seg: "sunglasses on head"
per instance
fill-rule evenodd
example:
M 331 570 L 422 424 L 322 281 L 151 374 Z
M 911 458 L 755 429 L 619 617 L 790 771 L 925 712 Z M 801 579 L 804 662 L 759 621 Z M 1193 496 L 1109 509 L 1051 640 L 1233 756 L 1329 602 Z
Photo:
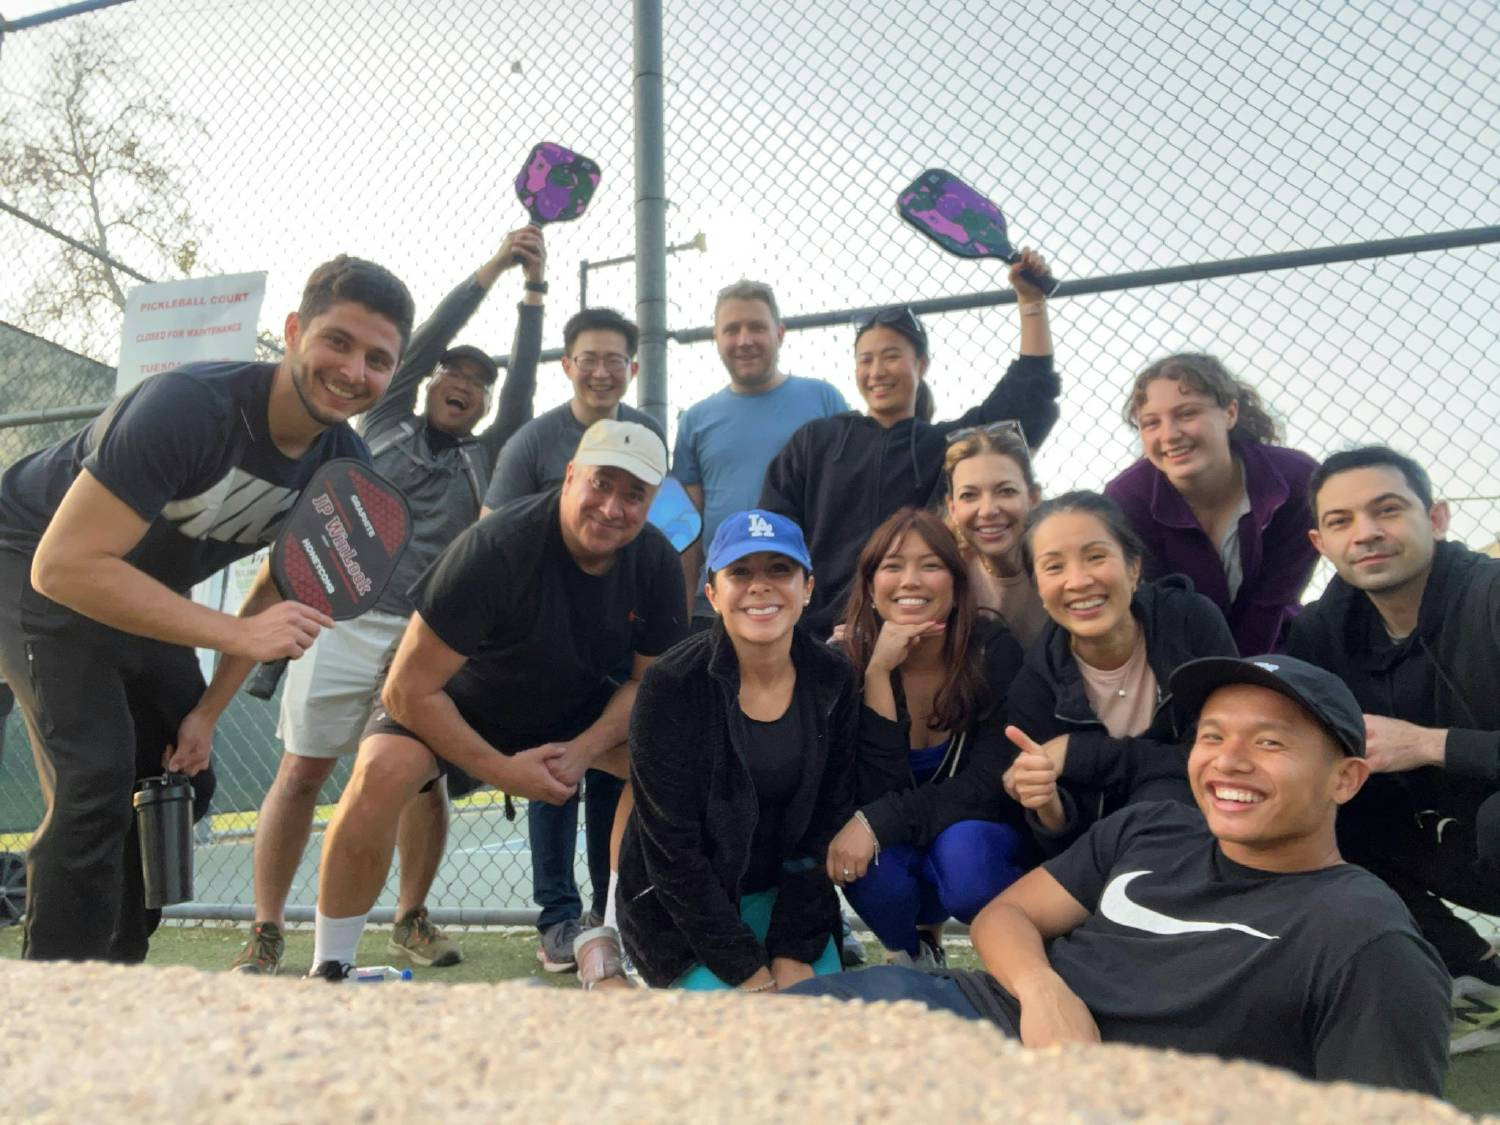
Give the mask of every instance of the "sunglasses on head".
M 950 445 L 976 435 L 993 437 L 1005 434 L 1013 434 L 1026 442 L 1024 431 L 1018 420 L 1007 419 L 983 425 L 964 427 L 950 431 L 946 437 L 946 444 Z
M 918 345 L 919 354 L 926 356 L 928 349 L 928 337 L 922 322 L 909 306 L 893 306 L 878 310 L 865 320 L 856 322 L 856 339 L 871 328 L 878 326 L 889 327 L 910 339 Z

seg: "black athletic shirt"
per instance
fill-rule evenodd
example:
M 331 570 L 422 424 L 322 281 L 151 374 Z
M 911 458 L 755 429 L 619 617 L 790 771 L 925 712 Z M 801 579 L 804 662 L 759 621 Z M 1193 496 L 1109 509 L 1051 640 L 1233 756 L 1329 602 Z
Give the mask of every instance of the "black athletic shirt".
M 17 461 L 0 480 L 0 549 L 30 555 L 68 489 L 83 468 L 150 524 L 144 537 L 125 560 L 179 593 L 272 540 L 304 485 L 321 463 L 339 456 L 370 460 L 366 444 L 345 424 L 329 428 L 298 460 L 284 456 L 270 438 L 267 411 L 275 365 L 258 363 L 206 363 L 189 365 L 153 376 L 114 401 L 98 419 L 69 438 Z
M 571 739 L 595 722 L 618 685 L 614 678 L 633 655 L 657 656 L 683 636 L 685 611 L 680 562 L 665 536 L 649 524 L 617 554 L 614 566 L 604 575 L 589 575 L 578 567 L 563 542 L 559 518 L 559 489 L 506 504 L 459 534 L 411 589 L 415 608 L 439 639 L 468 660 L 445 687 L 468 723 L 498 750 L 513 753 L 545 742 Z
M 750 864 L 740 886 L 743 894 L 765 891 L 780 885 L 783 862 L 789 857 L 789 848 L 783 838 L 784 809 L 796 794 L 802 779 L 805 745 L 801 710 L 794 695 L 786 712 L 774 721 L 759 721 L 742 714 L 747 730 L 746 756 L 758 803 L 758 817 L 752 840 Z
M 1051 943 L 1048 957 L 1059 975 L 1090 1009 L 1105 1040 L 1259 1061 L 1313 1078 L 1392 1086 L 1440 1095 L 1446 1067 L 1450 999 L 1448 974 L 1392 890 L 1361 867 L 1345 864 L 1312 872 L 1279 874 L 1248 868 L 1225 858 L 1197 810 L 1169 801 L 1129 806 L 1105 819 L 1045 868 L 1091 915 L 1082 925 Z M 1019 1005 L 988 973 L 950 972 L 975 1008 L 1017 1036 Z

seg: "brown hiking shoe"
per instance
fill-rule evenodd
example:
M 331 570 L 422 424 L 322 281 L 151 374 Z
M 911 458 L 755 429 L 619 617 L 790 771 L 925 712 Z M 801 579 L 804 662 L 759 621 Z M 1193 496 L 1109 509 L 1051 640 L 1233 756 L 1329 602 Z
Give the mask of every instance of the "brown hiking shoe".
M 388 948 L 391 953 L 405 955 L 415 964 L 433 967 L 448 967 L 462 962 L 463 956 L 458 945 L 430 920 L 425 907 L 419 907 L 408 912 L 394 927 Z
M 284 935 L 280 926 L 273 922 L 259 922 L 254 925 L 251 936 L 230 967 L 230 971 L 255 975 L 276 975 L 280 973 L 285 944 Z

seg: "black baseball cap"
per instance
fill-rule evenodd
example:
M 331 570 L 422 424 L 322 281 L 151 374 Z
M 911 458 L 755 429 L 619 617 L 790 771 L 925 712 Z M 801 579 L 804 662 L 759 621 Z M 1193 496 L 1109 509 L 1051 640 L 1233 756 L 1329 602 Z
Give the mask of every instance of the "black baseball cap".
M 1363 711 L 1345 683 L 1333 673 L 1303 661 L 1276 654 L 1250 658 L 1208 657 L 1184 663 L 1171 674 L 1169 685 L 1179 729 L 1185 730 L 1195 723 L 1205 701 L 1218 688 L 1233 684 L 1248 684 L 1274 690 L 1301 706 L 1339 743 L 1348 756 L 1364 757 L 1365 727 Z
M 482 379 L 487 386 L 493 386 L 498 377 L 498 367 L 492 358 L 480 348 L 472 345 L 460 345 L 443 352 L 439 359 L 439 365 L 446 365 L 457 359 L 466 359 L 478 365 Z

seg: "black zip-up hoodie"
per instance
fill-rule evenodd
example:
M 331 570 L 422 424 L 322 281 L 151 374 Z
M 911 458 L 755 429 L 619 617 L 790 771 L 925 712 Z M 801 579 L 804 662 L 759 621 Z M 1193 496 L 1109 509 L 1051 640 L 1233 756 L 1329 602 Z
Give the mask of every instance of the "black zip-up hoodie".
M 1395 797 L 1401 790 L 1418 807 L 1470 819 L 1480 803 L 1500 788 L 1500 562 L 1458 544 L 1440 540 L 1425 587 L 1414 632 L 1402 641 L 1391 644 L 1374 604 L 1366 594 L 1335 577 L 1320 598 L 1296 617 L 1286 652 L 1320 666 L 1343 678 L 1364 711 L 1434 728 L 1448 728 L 1445 766 L 1372 777 L 1356 802 Z
M 1018 752 L 1004 735 L 1009 689 L 1023 662 L 1021 645 L 1002 623 L 981 618 L 971 642 L 982 646 L 984 670 L 992 693 L 990 707 L 964 730 L 952 732 L 943 762 L 925 785 L 915 784 L 910 765 L 910 721 L 898 675 L 895 679 L 898 719 L 893 722 L 861 704 L 859 745 L 856 762 L 857 799 L 881 847 L 902 843 L 923 847 L 930 845 L 945 829 L 962 820 L 1023 823 L 1022 808 L 1005 793 L 999 780 Z
M 1136 737 L 1112 738 L 1088 701 L 1085 685 L 1066 630 L 1051 620 L 1028 652 L 1022 669 L 1012 684 L 1009 702 L 1010 722 L 1040 744 L 1065 733 L 1070 740 L 1058 788 L 1068 820 L 1058 833 L 1048 833 L 1031 813 L 1027 818 L 1045 849 L 1054 855 L 1075 839 L 1094 821 L 1131 802 L 1134 794 L 1149 783 L 1180 781 L 1183 785 L 1172 795 L 1186 799 L 1186 732 L 1175 729 L 1167 686 L 1171 674 L 1181 663 L 1207 656 L 1238 656 L 1238 650 L 1222 613 L 1212 601 L 1194 591 L 1189 578 L 1173 574 L 1137 587 L 1130 606 L 1144 633 L 1147 661 L 1157 682 L 1157 700 L 1151 725 Z M 1161 786 L 1154 786 L 1153 798 L 1170 795 Z
M 853 411 L 810 421 L 795 431 L 767 469 L 758 506 L 793 518 L 805 533 L 817 581 L 811 603 L 801 620 L 815 637 L 827 638 L 844 611 L 859 554 L 873 530 L 902 506 L 929 507 L 943 497 L 943 463 L 948 433 L 955 429 L 1009 419 L 1018 420 L 1032 449 L 1041 445 L 1059 416 L 1056 399 L 1062 388 L 1050 356 L 1018 356 L 983 403 L 951 422 L 931 423 L 913 417 L 886 428 L 869 416 Z
M 788 855 L 764 945 L 740 919 L 738 905 L 758 817 L 758 801 L 744 751 L 747 733 L 738 701 L 739 671 L 735 649 L 720 624 L 675 645 L 650 666 L 640 685 L 630 721 L 631 777 L 636 805 L 625 831 L 620 857 L 617 909 L 623 942 L 648 984 L 665 988 L 699 962 L 728 984 L 740 984 L 779 955 L 811 964 L 840 931 L 839 901 L 825 870 L 827 846 L 852 815 L 858 701 L 853 670 L 841 652 L 796 630 L 790 654 L 797 676 L 792 705 L 801 708 L 801 729 L 811 734 L 799 788 L 783 813 L 784 844 Z

